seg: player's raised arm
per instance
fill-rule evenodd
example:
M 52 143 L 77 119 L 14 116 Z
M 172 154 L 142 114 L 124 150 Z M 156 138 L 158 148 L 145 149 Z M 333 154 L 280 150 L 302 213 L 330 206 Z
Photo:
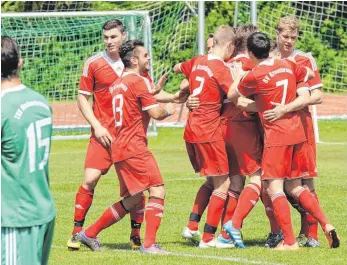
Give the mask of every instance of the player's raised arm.
M 159 105 L 153 108 L 148 109 L 147 111 L 151 117 L 152 118 L 158 120 L 162 120 L 170 116 L 175 113 L 175 105 L 171 103 L 168 103 L 165 109 L 159 106 Z

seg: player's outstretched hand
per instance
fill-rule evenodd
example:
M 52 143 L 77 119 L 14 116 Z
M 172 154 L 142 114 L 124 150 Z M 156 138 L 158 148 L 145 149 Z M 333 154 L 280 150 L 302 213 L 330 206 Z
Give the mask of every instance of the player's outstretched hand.
M 99 142 L 105 147 L 108 148 L 110 147 L 112 142 L 112 138 L 110 134 L 107 129 L 100 125 L 101 126 L 97 126 L 99 127 L 94 128 L 94 133 Z
M 174 114 L 176 110 L 176 104 L 172 103 L 168 103 L 165 108 L 165 109 L 170 115 L 170 116 Z
M 263 113 L 264 119 L 268 120 L 268 121 L 272 122 L 279 119 L 284 116 L 287 112 L 287 109 L 285 105 L 279 103 L 271 102 L 270 102 L 275 108 L 268 110 Z
M 168 76 L 168 73 L 169 72 L 165 73 L 161 76 L 159 80 L 152 90 L 152 93 L 155 95 L 159 93 L 163 88 Z
M 199 107 L 200 103 L 200 101 L 198 97 L 190 95 L 188 98 L 186 105 L 189 110 L 193 110 Z

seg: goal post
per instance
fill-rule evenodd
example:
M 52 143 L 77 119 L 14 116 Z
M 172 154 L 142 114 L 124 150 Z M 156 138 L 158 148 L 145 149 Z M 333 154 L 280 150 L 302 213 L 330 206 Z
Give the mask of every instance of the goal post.
M 24 65 L 20 74 L 23 83 L 44 95 L 52 105 L 53 113 L 53 139 L 84 139 L 89 137 L 90 127 L 78 109 L 76 98 L 78 91 L 79 79 L 81 74 L 84 61 L 94 54 L 105 49 L 102 39 L 102 26 L 108 19 L 118 19 L 122 21 L 126 29 L 128 39 L 142 39 L 152 59 L 152 39 L 151 22 L 148 11 L 83 11 L 79 12 L 44 12 L 22 13 L 2 13 L 2 34 L 15 38 L 21 48 L 21 55 L 24 61 Z M 149 128 L 149 135 L 157 135 L 156 125 L 153 121 Z M 150 74 L 153 78 L 153 64 L 151 64 Z

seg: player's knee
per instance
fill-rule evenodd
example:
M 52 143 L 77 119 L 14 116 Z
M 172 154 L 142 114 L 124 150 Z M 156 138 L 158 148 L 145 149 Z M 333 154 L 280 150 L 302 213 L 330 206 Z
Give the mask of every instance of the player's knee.
M 85 170 L 83 182 L 83 187 L 89 190 L 94 190 L 102 174 L 100 170 L 94 169 L 90 169 L 88 168 Z
M 237 175 L 232 177 L 231 176 L 229 189 L 234 191 L 241 192 L 245 184 L 245 177 L 240 175 Z
M 165 190 L 164 185 L 159 185 L 161 186 L 154 186 L 149 188 L 149 196 L 151 197 L 155 197 L 163 199 L 165 198 Z

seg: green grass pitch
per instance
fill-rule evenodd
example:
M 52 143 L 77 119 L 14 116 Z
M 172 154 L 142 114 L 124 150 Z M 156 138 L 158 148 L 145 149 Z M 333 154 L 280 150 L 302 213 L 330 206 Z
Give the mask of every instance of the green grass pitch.
M 143 255 L 129 248 L 130 221 L 128 216 L 116 224 L 100 233 L 99 238 L 104 249 L 100 252 L 92 252 L 83 246 L 79 251 L 71 252 L 66 249 L 66 242 L 72 230 L 73 222 L 74 196 L 83 178 L 83 167 L 86 149 L 88 141 L 53 141 L 50 164 L 50 178 L 57 209 L 57 214 L 55 232 L 49 264 L 63 265 L 106 264 L 253 264 L 275 265 L 286 264 L 290 265 L 307 264 L 335 265 L 347 264 L 347 171 L 346 167 L 347 157 L 347 121 L 320 121 L 320 137 L 323 142 L 343 143 L 345 144 L 318 144 L 318 163 L 319 177 L 316 181 L 316 188 L 322 206 L 331 221 L 336 227 L 341 240 L 341 248 L 333 250 L 329 249 L 326 239 L 320 230 L 320 237 L 321 247 L 314 249 L 301 248 L 298 252 L 280 253 L 263 248 L 263 243 L 269 230 L 269 226 L 267 221 L 262 203 L 258 202 L 255 208 L 245 221 L 243 227 L 246 249 L 231 249 L 227 250 L 213 249 L 201 249 L 190 245 L 180 237 L 180 233 L 185 226 L 197 191 L 204 180 L 194 173 L 188 159 L 183 138 L 183 129 L 159 129 L 159 136 L 149 140 L 150 149 L 154 154 L 164 177 L 166 192 L 165 211 L 158 237 L 158 242 L 167 250 L 174 253 L 168 256 L 157 256 Z M 111 169 L 108 174 L 102 177 L 96 189 L 93 204 L 87 216 L 85 224 L 87 226 L 96 220 L 106 208 L 119 199 L 119 185 L 114 169 Z M 299 232 L 299 214 L 292 209 L 295 232 Z M 201 231 L 205 219 L 200 224 Z

